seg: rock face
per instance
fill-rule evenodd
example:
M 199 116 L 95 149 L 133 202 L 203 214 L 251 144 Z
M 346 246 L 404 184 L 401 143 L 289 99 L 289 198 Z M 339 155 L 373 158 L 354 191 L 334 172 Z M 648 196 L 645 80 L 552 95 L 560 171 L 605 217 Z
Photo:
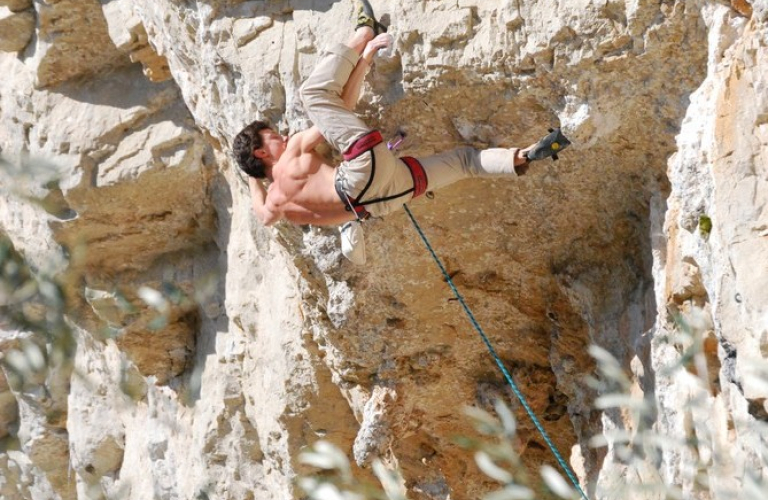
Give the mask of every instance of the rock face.
M 520 405 L 403 212 L 365 224 L 368 264 L 362 269 L 342 260 L 336 230 L 283 224 L 264 229 L 251 215 L 247 188 L 229 153 L 234 135 L 253 118 L 268 119 L 286 133 L 309 125 L 297 93 L 327 42 L 342 41 L 352 29 L 353 2 L 110 0 L 0 2 L 0 23 L 25 15 L 22 29 L 0 31 L 0 68 L 9 78 L 0 79 L 0 151 L 3 157 L 0 233 L 4 244 L 40 277 L 53 276 L 65 295 L 73 358 L 58 359 L 55 338 L 4 320 L 0 348 L 5 357 L 0 382 L 0 494 L 5 498 L 201 498 L 246 499 L 302 498 L 294 479 L 310 470 L 298 461 L 299 452 L 322 437 L 346 451 L 361 478 L 375 457 L 400 470 L 410 499 L 473 499 L 499 487 L 473 464 L 473 452 L 458 446 L 454 436 L 477 436 L 461 408 L 471 405 L 490 411 L 499 397 L 512 407 L 518 420 L 517 449 L 531 472 L 556 461 Z M 522 178 L 463 181 L 412 203 L 411 210 L 531 407 L 591 498 L 664 498 L 665 492 L 625 493 L 627 483 L 664 484 L 687 498 L 731 498 L 760 488 L 766 467 L 759 430 L 768 417 L 764 362 L 768 337 L 768 296 L 764 290 L 768 252 L 768 4 L 755 1 L 504 1 L 412 2 L 381 0 L 374 6 L 396 33 L 395 56 L 376 60 L 357 111 L 387 136 L 402 128 L 408 133 L 402 153 L 419 156 L 463 145 L 505 147 L 529 145 L 554 125 L 562 125 L 575 144 L 556 162 L 538 162 Z M 618 361 L 631 395 L 649 404 L 642 416 L 604 404 L 612 389 L 584 380 L 597 371 L 589 345 L 598 344 Z M 626 445 L 653 433 L 688 440 L 692 447 L 668 448 L 628 460 Z M 3 308 L 25 297 L 0 286 Z M 18 377 L 19 364 L 35 368 L 33 377 Z M 595 435 L 607 446 L 592 447 Z
M 11 11 L 16 12 L 31 8 L 33 3 L 32 0 L 0 0 L 0 6 L 6 7 Z
M 13 12 L 7 9 L 0 10 L 0 25 L 3 35 L 0 39 L 0 51 L 13 52 L 22 50 L 28 43 L 34 32 L 35 19 L 33 13 L 28 11 L 18 12 Z

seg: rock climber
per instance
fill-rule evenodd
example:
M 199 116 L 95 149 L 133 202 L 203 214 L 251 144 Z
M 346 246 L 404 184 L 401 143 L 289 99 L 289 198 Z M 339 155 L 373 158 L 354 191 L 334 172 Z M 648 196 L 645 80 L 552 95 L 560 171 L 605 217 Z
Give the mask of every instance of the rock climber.
M 570 143 L 558 129 L 529 148 L 493 148 L 482 150 L 466 147 L 423 158 L 397 157 L 389 150 L 380 133 L 367 126 L 353 111 L 365 77 L 374 57 L 379 50 L 388 48 L 393 40 L 376 18 L 368 0 L 358 0 L 358 16 L 355 31 L 346 44 L 331 45 L 321 56 L 315 68 L 300 89 L 302 101 L 314 126 L 290 137 L 279 135 L 268 123 L 258 120 L 245 127 L 235 138 L 233 148 L 237 162 L 248 177 L 253 210 L 263 224 L 270 225 L 282 219 L 298 224 L 342 225 L 342 252 L 353 262 L 364 263 L 365 255 L 360 222 L 372 216 L 382 216 L 398 209 L 427 190 L 435 190 L 468 177 L 524 174 L 531 161 L 553 156 Z M 343 154 L 344 161 L 337 168 L 314 150 L 324 141 Z M 267 190 L 262 182 L 262 178 L 272 181 Z

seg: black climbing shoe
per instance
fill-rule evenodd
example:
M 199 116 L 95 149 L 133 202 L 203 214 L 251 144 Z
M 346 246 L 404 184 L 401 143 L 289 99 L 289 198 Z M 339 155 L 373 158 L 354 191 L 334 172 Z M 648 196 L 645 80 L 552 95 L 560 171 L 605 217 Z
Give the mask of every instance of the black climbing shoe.
M 549 129 L 550 133 L 533 146 L 530 150 L 525 153 L 528 160 L 539 160 L 551 157 L 556 161 L 558 158 L 557 154 L 572 143 L 562 134 L 560 127 L 555 129 Z
M 387 31 L 387 27 L 377 21 L 371 5 L 368 0 L 357 0 L 358 5 L 357 22 L 355 29 L 365 26 L 372 28 L 374 32 L 374 36 L 376 36 Z

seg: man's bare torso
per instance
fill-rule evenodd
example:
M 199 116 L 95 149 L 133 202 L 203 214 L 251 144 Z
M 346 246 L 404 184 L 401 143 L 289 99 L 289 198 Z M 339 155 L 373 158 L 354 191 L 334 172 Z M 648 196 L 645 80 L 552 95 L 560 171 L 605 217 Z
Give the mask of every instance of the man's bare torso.
M 346 210 L 334 187 L 335 168 L 316 152 L 301 153 L 289 147 L 272 170 L 273 181 L 268 190 L 268 196 L 288 221 L 298 224 L 337 225 L 354 219 L 354 214 Z

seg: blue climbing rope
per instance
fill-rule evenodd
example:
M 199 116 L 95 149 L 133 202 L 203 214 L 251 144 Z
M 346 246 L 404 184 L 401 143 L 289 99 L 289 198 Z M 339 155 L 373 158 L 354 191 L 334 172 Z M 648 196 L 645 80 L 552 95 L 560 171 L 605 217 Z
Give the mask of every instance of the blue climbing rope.
M 474 328 L 478 332 L 517 398 L 542 436 L 561 467 L 583 499 L 588 500 L 588 498 L 580 486 L 574 474 L 556 447 L 531 408 L 520 390 L 493 347 L 490 341 L 456 287 L 452 279 L 434 250 L 429 241 L 406 204 L 402 205 L 422 240 L 441 271 L 445 279 L 463 308 Z

